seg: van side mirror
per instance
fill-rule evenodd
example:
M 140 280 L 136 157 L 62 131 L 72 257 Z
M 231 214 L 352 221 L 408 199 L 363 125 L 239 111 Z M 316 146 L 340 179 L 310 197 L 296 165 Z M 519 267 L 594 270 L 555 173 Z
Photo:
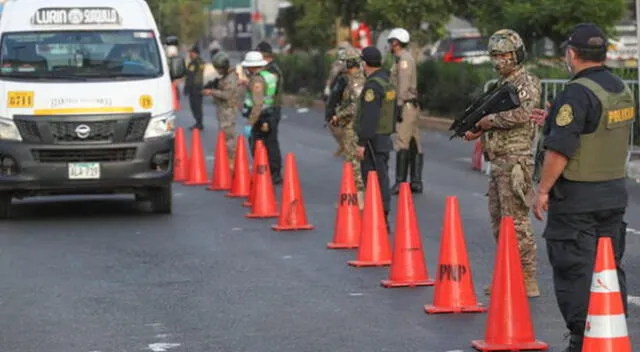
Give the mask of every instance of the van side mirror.
M 171 79 L 172 80 L 180 79 L 186 75 L 186 66 L 184 62 L 183 58 L 178 56 L 179 57 L 172 57 L 168 58 L 169 64 L 169 71 Z

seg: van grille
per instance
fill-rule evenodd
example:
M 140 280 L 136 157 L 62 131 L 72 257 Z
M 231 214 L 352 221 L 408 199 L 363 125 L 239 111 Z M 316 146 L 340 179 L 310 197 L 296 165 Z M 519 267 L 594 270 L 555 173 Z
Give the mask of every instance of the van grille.
M 37 162 L 48 163 L 79 162 L 121 162 L 134 160 L 136 153 L 136 148 L 117 148 L 115 149 L 38 149 L 32 150 L 33 157 Z
M 54 117 L 14 116 L 15 122 L 24 142 L 36 144 L 97 144 L 130 143 L 143 141 L 145 132 L 150 119 L 150 114 L 138 114 L 117 118 L 107 115 L 100 121 L 94 116 L 87 118 L 80 116 L 70 116 L 66 118 Z M 81 138 L 75 130 L 82 125 L 86 125 L 89 129 L 89 133 L 85 138 Z

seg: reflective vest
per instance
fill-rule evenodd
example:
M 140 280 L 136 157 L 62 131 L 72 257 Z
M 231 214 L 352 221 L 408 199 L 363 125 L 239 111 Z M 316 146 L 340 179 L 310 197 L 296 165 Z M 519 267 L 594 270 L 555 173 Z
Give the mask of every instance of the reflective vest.
M 391 134 L 395 132 L 396 112 L 396 106 L 397 102 L 395 88 L 390 82 L 378 77 L 367 78 L 365 85 L 370 81 L 375 81 L 383 88 L 384 96 L 382 103 L 380 119 L 376 130 L 376 134 L 387 135 Z M 362 108 L 362 103 L 366 89 L 363 89 L 363 93 L 358 101 L 357 108 L 357 113 L 355 121 L 355 128 L 357 130 L 362 118 L 364 118 Z
M 263 110 L 269 108 L 273 106 L 275 102 L 275 97 L 278 85 L 278 81 L 277 76 L 273 74 L 266 70 L 263 70 L 258 73 L 266 83 L 265 93 L 263 103 Z M 251 89 L 248 89 L 245 95 L 245 99 L 244 103 L 245 107 L 249 109 L 253 107 L 253 99 Z
M 626 86 L 622 93 L 612 93 L 607 91 L 594 81 L 582 76 L 568 84 L 580 84 L 593 92 L 602 105 L 602 114 L 596 130 L 592 133 L 580 135 L 580 145 L 574 156 L 570 159 L 563 173 L 563 177 L 571 181 L 596 182 L 624 178 L 631 128 L 635 115 L 635 105 L 632 91 Z

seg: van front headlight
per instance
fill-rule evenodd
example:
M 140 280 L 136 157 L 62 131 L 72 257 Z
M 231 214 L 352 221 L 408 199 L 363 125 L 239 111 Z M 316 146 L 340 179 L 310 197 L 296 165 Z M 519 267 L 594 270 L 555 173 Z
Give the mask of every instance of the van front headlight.
M 146 139 L 151 138 L 155 138 L 159 137 L 170 136 L 174 134 L 175 128 L 175 112 L 171 111 L 171 112 L 157 116 L 151 118 L 147 127 L 144 138 Z
M 17 141 L 22 141 L 21 135 L 15 124 L 13 120 L 2 118 L 0 118 L 0 140 Z

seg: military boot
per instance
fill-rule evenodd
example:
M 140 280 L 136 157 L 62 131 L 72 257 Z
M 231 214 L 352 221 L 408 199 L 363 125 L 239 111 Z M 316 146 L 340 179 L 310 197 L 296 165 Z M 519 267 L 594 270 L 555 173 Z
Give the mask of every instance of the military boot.
M 392 234 L 390 229 L 389 216 L 389 211 L 386 211 L 384 212 L 385 216 L 385 222 L 388 234 L 390 235 Z
M 415 152 L 411 165 L 411 189 L 412 193 L 417 193 L 421 194 L 423 191 L 422 173 L 423 165 L 423 154 Z
M 410 158 L 410 151 L 405 149 L 399 150 L 396 154 L 396 182 L 391 189 L 391 193 L 396 196 L 399 192 L 400 184 L 406 181 Z

